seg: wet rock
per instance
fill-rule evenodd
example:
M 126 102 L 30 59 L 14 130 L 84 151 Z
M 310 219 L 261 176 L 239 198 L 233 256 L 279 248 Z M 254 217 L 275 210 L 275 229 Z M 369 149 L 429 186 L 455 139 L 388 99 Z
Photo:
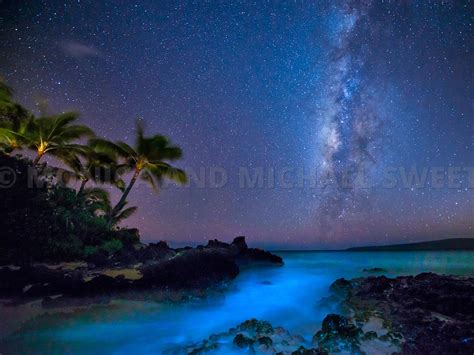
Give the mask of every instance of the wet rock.
M 364 332 L 363 339 L 366 340 L 372 340 L 377 338 L 378 337 L 376 332 L 374 331 L 369 331 L 365 333 Z
M 273 326 L 268 322 L 266 321 L 260 321 L 256 319 L 251 319 L 244 322 L 237 327 L 240 331 L 247 332 L 254 335 L 261 336 L 268 335 L 272 335 L 274 332 Z
M 341 297 L 345 297 L 348 295 L 352 288 L 352 286 L 351 282 L 343 278 L 340 278 L 333 282 L 330 287 L 330 291 L 334 294 Z
M 212 344 L 216 346 L 217 353 L 224 354 L 228 352 L 227 344 L 233 344 L 236 351 L 241 348 L 241 352 L 277 354 L 275 353 L 289 354 L 293 351 L 297 350 L 305 341 L 302 337 L 295 335 L 291 335 L 288 331 L 283 328 L 279 327 L 274 328 L 269 322 L 255 319 L 250 319 L 233 328 L 230 328 L 228 332 L 215 334 L 211 335 L 208 339 L 188 347 L 188 352 L 196 350 L 201 350 L 206 346 Z
M 257 323 L 256 332 L 259 335 L 272 335 L 274 332 L 272 325 L 269 322 L 265 321 L 261 321 Z
M 294 355 L 326 355 L 330 354 L 326 351 L 322 349 L 317 349 L 313 348 L 311 349 L 307 349 L 303 346 L 300 346 L 297 350 L 292 352 L 291 354 Z
M 416 276 L 402 276 L 390 279 L 383 276 L 362 278 L 351 280 L 348 286 L 346 281 L 343 288 L 352 290 L 346 293 L 344 302 L 346 306 L 350 307 L 355 319 L 361 321 L 369 319 L 373 315 L 382 319 L 384 325 L 387 329 L 386 334 L 379 336 L 378 340 L 387 342 L 400 348 L 402 353 L 413 354 L 436 354 L 440 353 L 461 354 L 474 353 L 474 285 L 474 278 L 469 278 L 439 275 L 432 273 L 423 273 Z M 376 337 L 372 332 L 368 332 L 362 337 L 366 340 Z M 339 287 L 333 287 L 333 291 L 338 291 Z
M 367 295 L 383 295 L 383 293 L 391 288 L 393 284 L 392 280 L 384 276 L 380 276 L 378 277 L 370 277 L 366 279 L 371 281 L 369 282 L 365 282 L 358 288 L 357 292 L 360 296 Z
M 267 336 L 262 336 L 264 337 L 259 337 L 257 340 L 258 344 L 262 345 L 267 348 L 268 348 L 272 346 L 273 342 L 271 338 Z
M 210 342 L 204 342 L 202 346 L 198 348 L 192 349 L 191 349 L 187 352 L 189 355 L 193 355 L 204 354 L 211 351 L 215 350 L 219 347 L 218 346 L 216 343 Z
M 156 264 L 146 266 L 141 269 L 144 278 L 137 281 L 137 284 L 147 288 L 158 287 L 185 288 L 205 288 L 214 284 L 235 278 L 239 272 L 238 266 L 230 259 L 220 254 L 216 253 L 202 252 L 198 250 L 194 249 L 185 252 L 173 258 Z
M 252 332 L 256 332 L 256 331 L 258 320 L 254 318 L 253 319 L 247 320 L 240 324 L 237 328 L 238 329 L 242 331 Z
M 318 331 L 313 338 L 313 343 L 318 344 L 320 348 L 326 351 L 331 352 L 349 351 L 353 353 L 360 351 L 359 344 L 360 346 L 360 337 L 363 333 L 361 329 L 350 323 L 345 317 L 335 314 L 328 314 L 323 321 L 322 327 L 321 331 Z
M 255 342 L 254 340 L 242 334 L 238 334 L 234 337 L 233 342 L 233 343 L 236 347 L 241 348 L 247 348 L 252 346 Z
M 253 264 L 257 263 L 272 264 L 283 265 L 283 259 L 276 255 L 264 250 L 256 248 L 250 248 L 241 252 L 237 257 L 237 261 L 241 264 Z

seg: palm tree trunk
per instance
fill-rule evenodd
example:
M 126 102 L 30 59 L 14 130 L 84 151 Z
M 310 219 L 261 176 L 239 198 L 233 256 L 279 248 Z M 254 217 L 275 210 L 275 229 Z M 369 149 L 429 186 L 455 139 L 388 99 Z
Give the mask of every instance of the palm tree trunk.
M 140 169 L 135 169 L 134 175 L 133 176 L 129 184 L 123 193 L 122 197 L 121 198 L 117 204 L 112 210 L 110 215 L 112 216 L 124 206 L 127 198 L 140 173 Z
M 87 178 L 83 178 L 85 179 L 82 179 L 80 188 L 77 194 L 78 196 L 82 194 L 84 190 L 86 183 L 90 180 Z
M 37 154 L 37 155 L 33 162 L 33 165 L 36 165 L 34 166 L 38 165 L 39 162 L 43 155 L 44 154 Z

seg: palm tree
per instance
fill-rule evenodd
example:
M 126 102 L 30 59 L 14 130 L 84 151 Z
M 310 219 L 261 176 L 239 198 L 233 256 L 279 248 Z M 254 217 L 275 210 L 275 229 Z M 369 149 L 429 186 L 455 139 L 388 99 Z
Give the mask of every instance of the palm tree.
M 23 107 L 19 104 L 14 101 L 13 98 L 14 90 L 6 84 L 2 78 L 0 78 L 0 121 L 6 121 L 15 122 L 17 123 L 28 116 L 28 111 Z
M 0 147 L 5 154 L 9 154 L 15 150 L 22 149 L 24 140 L 21 138 L 25 135 L 27 128 L 28 124 L 28 120 L 17 120 L 13 121 L 5 120 L 0 120 Z
M 3 131 L 0 137 L 0 147 L 4 153 L 8 154 L 17 149 L 21 149 L 21 144 L 17 136 L 7 133 L 6 130 L 23 133 L 26 127 L 26 123 L 30 115 L 27 110 L 13 100 L 14 90 L 6 84 L 0 76 L 0 127 Z
M 125 208 L 127 203 L 126 201 L 122 208 L 113 212 L 113 208 L 112 208 L 109 195 L 107 191 L 99 188 L 88 188 L 84 190 L 83 194 L 86 200 L 87 206 L 97 214 L 102 215 L 106 218 L 111 226 L 115 226 L 121 222 L 125 219 L 129 217 L 137 211 L 137 207 L 131 207 Z
M 72 112 L 68 112 L 56 116 L 36 118 L 31 117 L 27 122 L 22 132 L 7 128 L 0 128 L 0 132 L 5 136 L 16 137 L 24 145 L 36 152 L 36 156 L 33 163 L 37 165 L 45 154 L 51 155 L 62 161 L 69 161 L 73 156 L 84 152 L 85 147 L 81 145 L 72 143 L 74 141 L 83 137 L 94 135 L 92 130 L 86 126 L 82 125 L 73 125 L 72 123 L 77 120 L 78 116 Z
M 77 194 L 79 195 L 83 193 L 86 185 L 90 181 L 97 183 L 109 183 L 117 187 L 123 191 L 124 187 L 124 183 L 122 179 L 119 178 L 120 169 L 118 168 L 117 157 L 110 152 L 98 151 L 92 147 L 85 146 L 83 151 L 79 152 L 80 156 L 72 155 L 65 163 L 71 168 L 75 178 L 81 181 L 81 184 Z
M 94 136 L 93 132 L 89 127 L 82 125 L 72 125 L 72 123 L 78 119 L 77 113 L 70 112 L 51 117 L 43 117 L 32 121 L 29 147 L 35 149 L 37 154 L 33 164 L 37 165 L 44 154 L 49 154 L 61 160 L 65 160 L 71 157 L 72 154 L 80 154 L 85 151 L 85 147 L 81 145 L 70 143 L 85 136 Z
M 112 142 L 100 139 L 93 139 L 89 141 L 90 145 L 102 150 L 115 152 L 119 156 L 123 158 L 126 162 L 121 166 L 132 172 L 133 170 L 133 175 L 127 187 L 124 191 L 119 201 L 110 213 L 113 215 L 118 211 L 122 210 L 125 205 L 128 196 L 136 181 L 139 177 L 150 184 L 156 190 L 156 185 L 161 183 L 166 178 L 184 184 L 188 180 L 184 171 L 169 164 L 167 161 L 175 161 L 182 157 L 182 150 L 178 146 L 172 145 L 167 137 L 158 134 L 150 137 L 145 137 L 143 127 L 138 121 L 137 124 L 137 134 L 134 148 L 123 142 Z

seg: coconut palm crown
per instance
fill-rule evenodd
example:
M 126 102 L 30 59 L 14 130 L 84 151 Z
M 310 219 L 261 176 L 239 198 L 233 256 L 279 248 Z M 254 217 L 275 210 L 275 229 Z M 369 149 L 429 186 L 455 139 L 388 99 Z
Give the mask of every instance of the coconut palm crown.
M 62 161 L 70 159 L 72 155 L 84 152 L 84 146 L 73 143 L 77 139 L 94 136 L 93 132 L 88 126 L 71 124 L 78 119 L 77 113 L 67 112 L 56 116 L 36 118 L 32 117 L 23 125 L 21 131 L 8 128 L 0 128 L 0 133 L 5 136 L 15 138 L 24 146 L 28 147 L 36 152 L 34 163 L 36 166 L 45 154 L 53 156 Z
M 177 160 L 182 157 L 182 150 L 178 146 L 172 145 L 168 138 L 159 134 L 148 137 L 145 136 L 143 126 L 137 121 L 137 133 L 134 147 L 122 142 L 112 142 L 101 139 L 90 139 L 89 145 L 96 148 L 114 152 L 119 156 L 123 158 L 124 164 L 120 166 L 134 173 L 127 187 L 124 191 L 121 198 L 110 214 L 114 215 L 117 211 L 122 209 L 131 190 L 139 177 L 143 180 L 150 184 L 154 190 L 164 179 L 168 179 L 183 184 L 188 180 L 184 171 L 169 164 L 168 162 Z

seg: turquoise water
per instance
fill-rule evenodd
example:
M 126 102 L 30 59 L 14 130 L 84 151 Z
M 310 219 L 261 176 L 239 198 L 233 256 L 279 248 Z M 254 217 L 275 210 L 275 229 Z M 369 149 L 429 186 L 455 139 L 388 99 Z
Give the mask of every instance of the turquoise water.
M 174 305 L 151 302 L 135 302 L 125 301 L 81 311 L 67 318 L 56 315 L 45 321 L 30 323 L 20 331 L 10 335 L 0 343 L 0 353 L 18 353 L 131 354 L 160 353 L 202 340 L 214 333 L 223 332 L 247 319 L 256 318 L 269 321 L 276 326 L 281 326 L 308 339 L 317 331 L 328 310 L 321 307 L 318 302 L 328 294 L 328 288 L 334 280 L 341 277 L 350 278 L 369 275 L 361 269 L 377 267 L 387 269 L 386 276 L 417 274 L 426 271 L 447 274 L 474 276 L 474 252 L 280 252 L 286 263 L 283 267 L 262 268 L 243 271 L 224 294 L 187 303 Z

